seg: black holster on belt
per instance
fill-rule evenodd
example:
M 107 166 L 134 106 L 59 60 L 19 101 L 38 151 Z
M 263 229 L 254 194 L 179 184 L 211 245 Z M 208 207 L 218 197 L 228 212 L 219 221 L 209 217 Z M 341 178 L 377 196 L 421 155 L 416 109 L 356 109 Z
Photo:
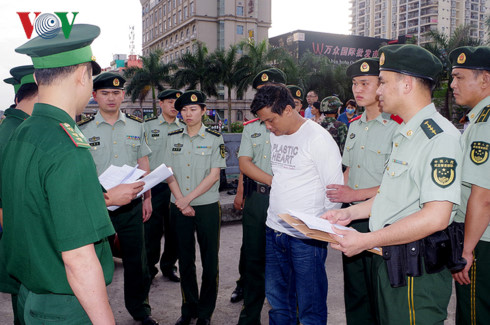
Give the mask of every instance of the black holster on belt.
M 395 288 L 400 287 L 406 286 L 406 271 L 407 267 L 406 262 L 407 262 L 405 245 L 396 245 L 392 246 L 386 246 L 382 247 L 383 257 L 386 265 L 391 286 Z
M 450 243 L 449 238 L 445 231 L 439 231 L 428 236 L 423 239 L 424 243 L 424 251 L 425 269 L 428 274 L 431 274 L 441 272 L 444 268 L 449 258 L 451 246 Z
M 461 271 L 466 265 L 467 261 L 462 257 L 464 240 L 464 223 L 453 222 L 446 230 L 448 236 L 450 241 L 451 248 L 448 260 L 446 265 L 449 270 L 453 273 Z
M 423 275 L 421 253 L 423 246 L 420 240 L 417 241 L 406 244 L 406 249 L 407 265 L 406 274 L 407 276 L 416 277 Z
M 254 190 L 254 186 L 255 188 L 257 186 L 255 181 L 245 175 L 243 175 L 243 184 L 244 190 L 243 194 L 245 198 L 250 196 Z

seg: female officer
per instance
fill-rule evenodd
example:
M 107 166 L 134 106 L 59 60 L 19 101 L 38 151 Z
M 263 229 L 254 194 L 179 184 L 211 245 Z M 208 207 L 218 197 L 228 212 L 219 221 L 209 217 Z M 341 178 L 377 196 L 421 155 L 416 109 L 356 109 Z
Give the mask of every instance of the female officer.
M 181 278 L 182 299 L 181 316 L 175 325 L 186 325 L 190 323 L 192 318 L 198 318 L 196 325 L 209 324 L 216 303 L 218 283 L 218 256 L 221 213 L 219 202 L 218 181 L 220 177 L 220 168 L 226 168 L 224 143 L 221 134 L 204 126 L 201 121 L 206 111 L 205 100 L 205 95 L 199 91 L 186 91 L 175 101 L 175 107 L 181 114 L 186 126 L 168 134 L 166 159 L 167 165 L 172 168 L 174 175 L 167 181 L 172 193 L 170 214 L 175 219 L 178 242 L 178 248 L 179 266 Z M 201 254 L 203 272 L 201 289 L 199 294 L 196 276 L 195 257 L 195 232 L 196 232 Z

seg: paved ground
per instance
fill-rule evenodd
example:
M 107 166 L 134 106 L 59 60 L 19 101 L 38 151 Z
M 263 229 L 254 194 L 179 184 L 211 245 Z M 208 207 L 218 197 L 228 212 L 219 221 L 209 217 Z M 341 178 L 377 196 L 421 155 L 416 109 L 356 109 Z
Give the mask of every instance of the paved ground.
M 215 325 L 232 325 L 236 324 L 241 307 L 241 303 L 235 304 L 230 303 L 229 298 L 235 286 L 235 282 L 238 277 L 238 272 L 237 268 L 242 234 L 241 222 L 230 222 L 223 225 L 221 231 L 220 262 L 220 279 L 217 306 L 211 323 Z M 150 303 L 153 308 L 153 315 L 163 324 L 174 324 L 180 315 L 180 309 L 181 301 L 179 284 L 167 281 L 159 273 L 153 282 L 150 294 Z M 326 264 L 329 283 L 328 304 L 329 312 L 328 321 L 329 325 L 345 324 L 343 297 L 343 286 L 341 262 L 341 256 L 339 252 L 330 248 Z M 117 324 L 122 325 L 140 324 L 133 320 L 124 307 L 123 294 L 123 270 L 121 261 L 116 259 L 116 268 L 113 282 L 108 288 L 111 305 L 115 314 Z M 13 318 L 11 310 L 10 299 L 8 295 L 0 293 L 0 325 L 13 323 Z M 455 304 L 453 295 L 449 308 L 449 320 L 444 324 L 454 324 L 454 316 Z M 268 306 L 266 302 L 262 314 L 262 324 L 268 324 L 267 317 Z M 200 259 L 197 255 L 198 279 L 200 276 Z M 220 201 L 225 204 L 229 204 L 231 197 L 229 196 Z

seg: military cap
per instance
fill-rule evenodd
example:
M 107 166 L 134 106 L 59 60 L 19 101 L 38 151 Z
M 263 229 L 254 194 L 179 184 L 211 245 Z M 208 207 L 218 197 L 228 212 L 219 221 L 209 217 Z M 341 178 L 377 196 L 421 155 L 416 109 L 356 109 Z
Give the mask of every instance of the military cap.
M 434 55 L 425 49 L 419 46 L 411 44 L 397 44 L 382 47 L 379 51 L 380 55 L 379 63 L 380 67 L 380 71 L 391 71 L 399 73 L 429 80 L 435 82 L 442 71 L 443 66 L 440 60 Z
M 346 75 L 350 78 L 361 76 L 379 76 L 379 58 L 366 58 L 357 61 L 352 64 L 348 67 L 346 71 Z
M 288 85 L 287 87 L 290 91 L 294 99 L 298 99 L 302 101 L 303 99 L 304 93 L 303 89 L 295 85 Z
M 202 107 L 206 106 L 205 102 L 206 98 L 205 94 L 197 90 L 190 90 L 185 92 L 178 98 L 177 99 L 174 104 L 175 109 L 180 112 L 184 106 L 191 105 L 199 105 Z
M 96 63 L 90 45 L 93 41 L 100 33 L 100 28 L 94 25 L 82 24 L 73 24 L 69 37 L 66 39 L 60 27 L 52 32 L 57 34 L 54 38 L 47 39 L 37 36 L 14 50 L 22 54 L 26 54 L 31 57 L 35 69 L 55 68 L 75 65 L 87 62 L 91 62 L 92 66 L 93 75 L 99 74 L 101 70 L 100 66 Z
M 99 89 L 124 89 L 124 84 L 127 80 L 120 75 L 116 73 L 110 72 L 104 72 L 93 79 L 93 87 L 94 91 L 98 90 Z
M 4 81 L 4 82 L 13 86 L 15 94 L 16 94 L 21 85 L 19 81 L 12 77 L 2 80 Z
M 320 112 L 322 113 L 331 114 L 337 113 L 339 108 L 342 106 L 342 103 L 338 97 L 334 96 L 329 96 L 324 98 L 321 102 Z
M 34 70 L 34 66 L 32 65 L 23 65 L 25 66 L 21 66 L 15 67 L 10 70 L 10 75 L 11 73 L 12 77 L 19 81 L 20 85 L 21 86 L 25 84 L 31 83 L 35 83 L 34 76 L 33 77 Z
M 271 68 L 262 71 L 257 74 L 253 80 L 253 84 L 252 85 L 255 90 L 256 88 L 260 86 L 269 83 L 280 83 L 285 84 L 286 82 L 286 77 L 284 73 L 284 72 L 279 69 L 275 68 Z
M 465 47 L 460 47 L 454 50 L 449 54 L 449 58 L 451 62 L 453 68 L 462 68 L 478 70 L 486 70 L 490 71 L 490 47 L 486 46 L 470 47 L 472 46 L 463 46 Z
M 182 94 L 182 92 L 178 90 L 172 89 L 168 89 L 163 91 L 158 94 L 158 98 L 159 100 L 172 99 L 178 99 Z

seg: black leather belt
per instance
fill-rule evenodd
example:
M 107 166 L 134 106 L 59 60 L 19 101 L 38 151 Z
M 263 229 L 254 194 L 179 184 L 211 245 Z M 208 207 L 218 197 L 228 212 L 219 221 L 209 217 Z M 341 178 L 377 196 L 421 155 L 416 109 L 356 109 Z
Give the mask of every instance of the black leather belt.
M 265 195 L 269 195 L 271 187 L 267 185 L 259 184 L 257 183 L 256 191 L 261 194 Z

